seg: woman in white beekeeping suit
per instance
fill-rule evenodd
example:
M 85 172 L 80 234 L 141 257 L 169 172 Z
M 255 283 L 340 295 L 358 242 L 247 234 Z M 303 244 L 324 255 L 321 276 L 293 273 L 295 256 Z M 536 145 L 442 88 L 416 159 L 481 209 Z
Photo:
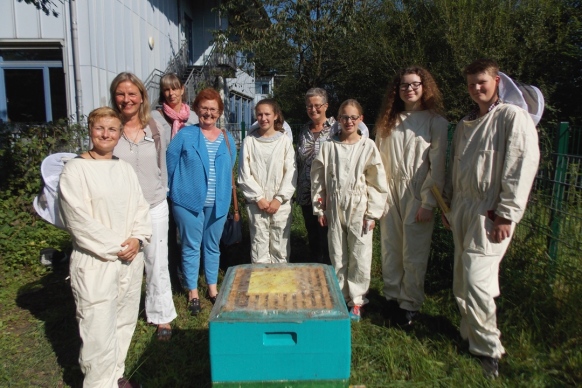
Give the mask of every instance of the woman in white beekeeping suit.
M 341 103 L 338 114 L 341 131 L 322 144 L 319 152 L 311 165 L 311 183 L 313 210 L 321 226 L 328 226 L 328 243 L 331 262 L 334 267 L 343 296 L 350 309 L 350 318 L 356 321 L 360 320 L 363 306 L 368 302 L 366 295 L 370 285 L 372 254 L 372 232 L 376 221 L 382 216 L 386 202 L 387 188 L 384 169 L 380 155 L 373 141 L 360 134 L 357 127 L 363 119 L 363 109 L 355 99 L 349 99 Z
M 279 105 L 273 99 L 263 99 L 256 105 L 255 110 L 259 128 L 249 134 L 244 140 L 240 150 L 238 183 L 247 202 L 251 240 L 251 263 L 281 263 L 288 262 L 290 253 L 291 205 L 291 199 L 295 191 L 297 176 L 295 162 L 295 152 L 290 139 L 285 133 L 283 126 L 284 119 Z
M 413 66 L 399 71 L 388 88 L 385 106 L 377 122 L 376 144 L 381 153 L 389 188 L 387 212 L 380 222 L 382 255 L 382 269 L 384 284 L 383 293 L 389 303 L 400 308 L 396 310 L 396 322 L 402 325 L 410 325 L 425 299 L 424 282 L 430 250 L 434 221 L 434 208 L 438 205 L 430 189 L 436 185 L 441 192 L 444 185 L 448 122 L 440 114 L 442 110 L 442 96 L 431 74 L 424 68 Z
M 497 327 L 495 298 L 500 295 L 498 275 L 500 263 L 509 245 L 516 225 L 523 217 L 529 194 L 536 174 L 539 161 L 538 137 L 534 122 L 526 110 L 504 102 L 499 97 L 499 67 L 495 61 L 488 59 L 478 59 L 464 69 L 469 94 L 478 107 L 457 124 L 452 144 L 450 166 L 444 193 L 445 200 L 450 206 L 450 212 L 443 216 L 443 222 L 452 229 L 455 248 L 454 260 L 453 291 L 461 314 L 460 335 L 469 341 L 469 351 L 480 358 L 485 376 L 495 378 L 498 374 L 498 361 L 505 352 L 500 340 L 500 332 Z
M 103 107 L 90 112 L 88 122 L 92 149 L 67 162 L 60 177 L 59 188 L 59 204 L 65 227 L 72 236 L 73 248 L 70 264 L 71 286 L 76 305 L 76 314 L 82 343 L 79 358 L 80 367 L 85 376 L 83 387 L 98 387 L 139 386 L 123 377 L 125 360 L 138 317 L 144 262 L 143 246 L 149 243 L 152 232 L 151 220 L 149 213 L 150 207 L 143 194 L 136 174 L 131 165 L 113 156 L 113 151 L 118 142 L 122 132 L 121 116 L 110 107 Z

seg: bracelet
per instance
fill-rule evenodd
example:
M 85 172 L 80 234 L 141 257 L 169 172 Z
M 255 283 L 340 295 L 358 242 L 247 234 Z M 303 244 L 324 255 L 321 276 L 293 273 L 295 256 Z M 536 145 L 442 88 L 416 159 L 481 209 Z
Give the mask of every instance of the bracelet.
M 239 213 L 239 211 L 238 210 L 234 210 L 234 213 Z

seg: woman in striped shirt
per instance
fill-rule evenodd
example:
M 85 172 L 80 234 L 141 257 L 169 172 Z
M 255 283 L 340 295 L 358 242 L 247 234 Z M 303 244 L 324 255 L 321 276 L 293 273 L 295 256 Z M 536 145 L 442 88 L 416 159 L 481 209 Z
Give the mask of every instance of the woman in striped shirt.
M 169 195 L 172 202 L 172 211 L 178 227 L 182 243 L 183 272 L 188 290 L 188 305 L 191 315 L 197 315 L 201 309 L 198 288 L 198 278 L 201 250 L 203 254 L 205 275 L 208 286 L 207 298 L 214 304 L 217 294 L 217 282 L 220 252 L 218 247 L 232 196 L 232 171 L 236 158 L 236 149 L 233 137 L 215 125 L 225 108 L 217 90 L 206 88 L 199 93 L 193 103 L 193 108 L 199 118 L 199 124 L 181 129 L 170 143 L 167 152 L 168 181 L 170 190 Z

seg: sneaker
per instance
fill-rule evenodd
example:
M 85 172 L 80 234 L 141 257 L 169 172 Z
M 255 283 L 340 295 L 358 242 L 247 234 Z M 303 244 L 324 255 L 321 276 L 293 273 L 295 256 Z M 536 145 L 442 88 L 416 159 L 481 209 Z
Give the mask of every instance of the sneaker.
M 194 316 L 198 315 L 198 314 L 201 310 L 200 301 L 198 298 L 194 298 L 190 300 L 188 304 L 188 311 L 189 309 L 191 315 Z
M 118 387 L 121 388 L 141 388 L 141 385 L 134 380 L 129 380 L 123 377 L 118 379 Z
M 479 358 L 481 362 L 482 367 L 484 376 L 489 379 L 496 379 L 499 375 L 498 368 L 499 360 L 500 359 L 486 356 L 480 356 Z
M 351 307 L 349 315 L 350 315 L 350 319 L 355 321 L 358 322 L 361 318 L 361 316 L 362 306 L 358 305 L 353 305 L 355 306 Z

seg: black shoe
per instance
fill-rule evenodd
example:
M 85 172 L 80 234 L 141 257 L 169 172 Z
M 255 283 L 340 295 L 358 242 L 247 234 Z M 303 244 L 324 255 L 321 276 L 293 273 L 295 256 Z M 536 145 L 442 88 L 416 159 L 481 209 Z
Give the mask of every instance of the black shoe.
M 210 296 L 208 289 L 206 293 L 206 298 L 214 305 L 216 302 L 218 294 L 215 296 Z
M 402 309 L 400 309 L 400 317 L 398 321 L 398 325 L 402 327 L 410 327 L 413 323 L 416 318 L 418 318 L 418 311 L 413 311 Z
M 194 316 L 198 315 L 198 314 L 201 310 L 200 301 L 198 298 L 194 298 L 190 300 L 188 304 L 188 311 L 189 309 L 191 315 Z
M 499 375 L 498 368 L 499 360 L 500 359 L 486 356 L 479 356 L 479 357 L 483 371 L 484 376 L 489 379 L 496 379 Z

